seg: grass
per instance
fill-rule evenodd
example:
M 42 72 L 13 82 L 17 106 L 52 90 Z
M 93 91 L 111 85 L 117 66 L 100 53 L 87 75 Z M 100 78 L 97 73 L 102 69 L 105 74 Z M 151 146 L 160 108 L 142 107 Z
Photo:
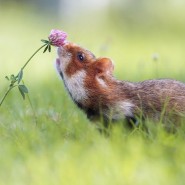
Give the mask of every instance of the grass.
M 160 124 L 156 125 L 149 123 L 149 133 L 137 128 L 130 131 L 120 124 L 115 125 L 112 130 L 109 137 L 99 133 L 94 125 L 89 122 L 81 111 L 77 109 L 68 96 L 54 69 L 52 62 L 56 55 L 54 49 L 51 54 L 38 54 L 25 71 L 25 82 L 29 89 L 29 94 L 37 119 L 34 119 L 34 113 L 27 98 L 24 102 L 17 91 L 12 91 L 7 98 L 0 110 L 0 184 L 19 184 L 17 185 L 26 184 L 46 185 L 54 184 L 91 185 L 114 184 L 118 185 L 127 184 L 147 185 L 160 184 L 167 185 L 184 184 L 185 162 L 185 126 L 180 127 L 175 134 L 166 133 Z M 131 80 L 135 81 L 158 77 L 170 77 L 185 81 L 184 70 L 184 60 L 185 56 L 184 51 L 184 37 L 180 37 L 179 30 L 166 33 L 164 27 L 160 32 L 150 31 L 150 35 L 142 35 L 142 29 L 128 31 L 124 29 L 122 31 L 118 29 L 110 23 L 110 29 L 102 36 L 98 40 L 97 35 L 106 30 L 108 25 L 104 25 L 101 28 L 93 30 L 91 39 L 84 31 L 77 35 L 73 30 L 73 26 L 64 23 L 64 29 L 70 34 L 70 39 L 90 49 L 97 55 L 111 56 L 115 62 L 115 75 L 122 79 Z M 0 95 L 2 96 L 5 91 L 8 84 L 4 78 L 5 75 L 18 72 L 20 67 L 35 50 L 39 47 L 41 43 L 36 41 L 44 38 L 52 27 L 61 27 L 59 23 L 44 24 L 41 18 L 35 19 L 35 16 L 28 14 L 25 21 L 25 12 L 16 10 L 9 9 L 0 11 L 5 19 L 1 18 L 0 51 L 1 49 L 0 62 Z M 155 52 L 159 53 L 159 59 L 157 64 L 153 61 L 152 57 Z M 11 20 L 14 15 L 14 23 L 8 24 Z M 184 33 L 184 29 L 180 30 Z

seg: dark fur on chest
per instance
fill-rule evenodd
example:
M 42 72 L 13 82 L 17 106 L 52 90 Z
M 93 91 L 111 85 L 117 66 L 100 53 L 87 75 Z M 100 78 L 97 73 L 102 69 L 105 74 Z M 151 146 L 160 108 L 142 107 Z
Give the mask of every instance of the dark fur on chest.
M 86 113 L 88 119 L 93 122 L 100 121 L 102 122 L 105 128 L 109 128 L 108 127 L 110 123 L 114 123 L 118 121 L 111 119 L 111 120 L 109 119 L 101 113 L 101 110 L 97 109 L 86 108 L 82 106 L 83 105 L 75 101 L 74 102 L 78 107 L 79 108 Z M 125 120 L 127 124 L 129 127 L 133 127 L 134 125 L 137 126 L 139 122 L 138 121 L 135 117 L 127 116 L 126 115 L 125 119 L 121 120 L 119 120 L 123 122 Z

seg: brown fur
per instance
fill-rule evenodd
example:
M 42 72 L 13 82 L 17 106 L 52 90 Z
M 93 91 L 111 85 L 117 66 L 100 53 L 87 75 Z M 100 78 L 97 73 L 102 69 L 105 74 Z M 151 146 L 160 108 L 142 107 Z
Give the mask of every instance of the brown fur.
M 165 117 L 172 113 L 174 117 L 180 113 L 185 114 L 185 84 L 181 82 L 174 80 L 167 79 L 149 80 L 141 82 L 133 83 L 125 81 L 120 81 L 115 79 L 112 74 L 114 67 L 110 59 L 106 58 L 96 58 L 92 53 L 87 50 L 80 47 L 72 43 L 69 43 L 61 48 L 71 55 L 71 60 L 68 65 L 65 71 L 63 71 L 68 77 L 72 77 L 77 71 L 84 70 L 86 73 L 86 77 L 84 80 L 84 87 L 88 93 L 88 99 L 84 101 L 78 102 L 74 102 L 87 113 L 88 117 L 92 116 L 93 117 L 100 117 L 102 112 L 111 112 L 111 107 L 115 106 L 117 102 L 130 102 L 133 106 L 129 110 L 133 115 L 133 117 L 151 118 L 153 120 L 159 120 L 162 113 Z M 83 62 L 80 62 L 77 55 L 80 51 L 84 58 Z M 125 117 L 130 116 L 123 112 L 125 115 Z M 75 92 L 79 89 L 74 89 Z M 99 83 L 102 82 L 103 84 Z

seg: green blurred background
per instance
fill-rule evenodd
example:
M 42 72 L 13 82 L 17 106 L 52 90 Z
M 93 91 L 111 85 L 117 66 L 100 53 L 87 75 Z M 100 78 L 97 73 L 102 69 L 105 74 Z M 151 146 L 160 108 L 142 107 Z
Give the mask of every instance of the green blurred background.
M 115 74 L 121 78 L 127 80 L 142 80 L 150 78 L 161 78 L 165 77 L 181 79 L 185 79 L 184 69 L 185 61 L 184 62 L 185 54 L 184 50 L 185 46 L 185 2 L 182 0 L 170 0 L 166 1 L 154 0 L 146 1 L 148 0 L 93 0 L 89 1 L 81 0 L 77 1 L 73 0 L 31 0 L 33 1 L 20 0 L 14 1 L 8 0 L 0 1 L 0 49 L 1 53 L 0 58 L 0 68 L 1 90 L 4 86 L 4 77 L 5 75 L 17 72 L 31 54 L 41 45 L 40 39 L 45 39 L 52 28 L 62 29 L 68 33 L 70 41 L 75 42 L 90 50 L 97 56 L 106 56 L 112 58 L 115 64 Z M 40 54 L 36 56 L 25 71 L 25 80 L 32 84 L 36 85 L 43 82 L 44 79 L 51 82 L 57 80 L 53 65 L 56 55 L 55 48 L 51 54 Z
M 134 184 L 151 185 L 161 184 L 165 185 L 184 184 L 185 165 L 185 152 L 184 143 L 185 127 L 180 128 L 176 134 L 167 133 L 162 129 L 161 125 L 157 126 L 151 123 L 148 132 L 136 129 L 129 131 L 120 125 L 114 127 L 110 137 L 105 137 L 98 132 L 95 126 L 88 121 L 85 116 L 72 102 L 65 91 L 61 81 L 56 73 L 55 67 L 56 49 L 52 47 L 52 53 L 38 53 L 24 70 L 24 81 L 29 89 L 29 95 L 32 105 L 31 107 L 27 97 L 23 102 L 18 90 L 13 90 L 8 96 L 0 110 L 0 184 L 24 184 L 30 184 L 49 185 L 53 184 L 92 185 Z M 0 0 L 0 98 L 2 97 L 9 84 L 5 77 L 7 75 L 16 74 L 35 50 L 41 46 L 40 39 L 46 39 L 52 28 L 64 30 L 68 33 L 68 39 L 92 51 L 97 57 L 102 56 L 110 57 L 114 61 L 115 67 L 115 76 L 120 79 L 132 81 L 139 81 L 154 78 L 174 78 L 185 82 L 185 0 L 179 0 L 67 0 Z

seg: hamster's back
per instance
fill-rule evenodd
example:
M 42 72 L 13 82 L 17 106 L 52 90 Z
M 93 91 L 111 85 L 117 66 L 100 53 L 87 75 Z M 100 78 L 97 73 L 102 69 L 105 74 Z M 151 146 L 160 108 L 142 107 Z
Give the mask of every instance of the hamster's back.
M 181 82 L 175 80 L 167 79 L 160 79 L 156 80 L 149 80 L 137 83 L 136 82 L 135 89 L 136 94 L 135 99 L 133 96 L 133 101 L 137 104 L 140 109 L 145 112 L 145 114 L 151 115 L 153 113 L 164 111 L 168 113 L 172 112 L 179 113 L 185 113 L 185 84 Z

